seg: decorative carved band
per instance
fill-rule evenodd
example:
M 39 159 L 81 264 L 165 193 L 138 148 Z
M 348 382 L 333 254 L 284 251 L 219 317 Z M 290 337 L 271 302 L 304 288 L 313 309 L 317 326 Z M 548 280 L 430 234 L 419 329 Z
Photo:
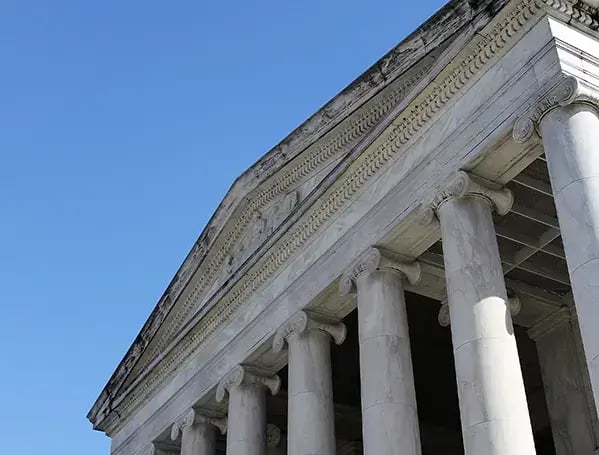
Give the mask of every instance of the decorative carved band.
M 573 76 L 567 76 L 551 89 L 527 112 L 518 119 L 515 124 L 513 130 L 513 138 L 518 143 L 524 143 L 535 137 L 540 137 L 539 126 L 544 116 L 551 111 L 557 108 L 567 106 L 576 102 L 590 104 L 597 107 L 599 104 L 599 95 L 597 91 L 589 87 Z
M 175 421 L 171 428 L 171 434 L 170 436 L 172 440 L 176 440 L 183 431 L 195 424 L 204 424 L 214 426 L 223 434 L 225 434 L 227 430 L 227 418 L 218 418 L 209 416 L 206 414 L 199 412 L 192 408 L 181 417 Z
M 274 448 L 279 447 L 282 439 L 282 435 L 281 431 L 279 427 L 273 424 L 267 424 L 266 434 L 267 448 Z
M 236 367 L 222 379 L 217 388 L 216 393 L 216 400 L 219 402 L 223 401 L 227 392 L 230 392 L 231 388 L 246 384 L 260 384 L 269 389 L 272 394 L 276 395 L 280 389 L 281 381 L 278 375 L 274 375 L 269 372 L 260 371 L 254 368 L 248 369 L 247 366 L 240 365 Z
M 276 333 L 273 342 L 273 352 L 278 353 L 284 349 L 286 342 L 292 334 L 301 334 L 310 331 L 316 330 L 324 332 L 330 335 L 338 346 L 346 339 L 347 329 L 344 323 L 340 322 L 330 322 L 316 316 L 305 311 L 300 311 L 290 318 Z
M 420 210 L 419 217 L 421 225 L 426 225 L 435 222 L 439 207 L 444 203 L 452 198 L 475 197 L 483 198 L 488 201 L 493 209 L 500 215 L 506 215 L 512 208 L 514 201 L 513 193 L 508 188 L 500 188 L 491 182 L 485 181 L 464 171 L 458 171 L 449 184 L 437 193 L 429 203 L 423 205 Z
M 443 300 L 441 304 L 438 314 L 438 322 L 441 326 L 446 327 L 450 326 L 451 323 L 450 316 L 449 306 L 447 300 Z M 517 295 L 515 295 L 508 298 L 508 303 L 511 315 L 513 317 L 517 316 L 520 312 L 522 307 L 520 299 Z
M 563 307 L 544 318 L 528 329 L 527 333 L 530 338 L 535 341 L 549 334 L 554 330 L 563 324 L 572 321 L 572 310 L 568 307 Z
M 411 262 L 404 262 L 395 258 L 393 253 L 376 247 L 371 247 L 359 257 L 359 258 L 341 278 L 339 284 L 339 291 L 342 296 L 355 292 L 356 281 L 359 276 L 364 273 L 371 273 L 378 270 L 385 271 L 391 271 L 397 273 L 407 280 L 411 284 L 417 284 L 421 277 L 421 264 L 415 261 Z

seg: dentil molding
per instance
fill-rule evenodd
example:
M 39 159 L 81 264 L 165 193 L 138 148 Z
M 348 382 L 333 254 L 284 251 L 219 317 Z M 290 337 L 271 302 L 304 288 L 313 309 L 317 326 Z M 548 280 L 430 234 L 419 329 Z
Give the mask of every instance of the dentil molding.
M 508 188 L 500 188 L 491 182 L 488 182 L 464 171 L 458 171 L 446 186 L 436 193 L 431 201 L 421 206 L 419 214 L 419 220 L 422 225 L 428 225 L 436 221 L 439 208 L 447 201 L 453 199 L 458 199 L 466 197 L 479 197 L 488 201 L 493 209 L 500 215 L 506 215 L 512 208 L 514 201 L 513 193 Z
M 273 351 L 277 353 L 281 352 L 284 348 L 290 336 L 316 330 L 329 334 L 336 344 L 339 345 L 343 343 L 347 334 L 347 329 L 344 323 L 340 322 L 332 322 L 322 319 L 317 316 L 305 311 L 299 311 L 288 320 L 276 333 L 273 342 Z
M 270 390 L 271 394 L 275 395 L 279 392 L 281 381 L 278 375 L 268 372 L 242 365 L 239 365 L 224 377 L 218 385 L 216 392 L 216 398 L 217 402 L 222 402 L 225 398 L 226 394 L 230 392 L 232 388 L 240 386 L 243 384 L 260 384 Z
M 540 134 L 539 125 L 546 114 L 555 109 L 567 106 L 574 103 L 584 103 L 592 105 L 596 107 L 599 106 L 599 95 L 598 91 L 572 76 L 565 76 L 558 84 L 553 87 L 531 108 L 516 121 L 513 130 L 513 138 L 518 143 L 525 143 L 531 139 L 540 138 Z
M 371 247 L 359 257 L 357 261 L 351 266 L 347 272 L 343 274 L 339 282 L 339 293 L 344 296 L 356 291 L 356 282 L 358 277 L 365 273 L 371 273 L 375 271 L 389 271 L 397 273 L 411 284 L 416 284 L 420 281 L 422 272 L 420 263 L 416 261 L 407 262 L 397 259 L 393 253 L 380 248 Z

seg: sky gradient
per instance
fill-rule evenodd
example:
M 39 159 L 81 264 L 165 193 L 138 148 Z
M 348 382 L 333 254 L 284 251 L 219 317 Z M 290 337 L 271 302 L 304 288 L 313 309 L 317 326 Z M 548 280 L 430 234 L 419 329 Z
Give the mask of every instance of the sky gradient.
M 0 73 L 0 209 L 0 265 L 1 305 L 0 356 L 4 360 L 0 380 L 0 430 L 3 453 L 25 455 L 108 455 L 110 440 L 92 429 L 86 414 L 234 179 L 444 4 L 441 0 L 410 2 L 314 0 L 287 2 L 118 1 L 6 0 L 2 2 L 0 52 L 3 69 Z

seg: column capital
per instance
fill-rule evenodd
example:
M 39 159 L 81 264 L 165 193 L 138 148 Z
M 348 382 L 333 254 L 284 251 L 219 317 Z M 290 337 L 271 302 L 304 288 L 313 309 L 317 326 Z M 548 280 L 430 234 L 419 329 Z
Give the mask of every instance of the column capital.
M 227 422 L 226 418 L 219 418 L 203 413 L 198 410 L 192 408 L 176 420 L 171 427 L 171 439 L 176 440 L 183 431 L 195 424 L 206 424 L 218 428 L 221 434 L 225 434 L 227 430 Z
M 438 323 L 443 327 L 447 327 L 451 325 L 449 306 L 447 300 L 441 301 L 441 306 L 438 313 Z M 511 315 L 513 317 L 517 316 L 520 313 L 522 306 L 520 298 L 516 295 L 508 297 L 508 303 Z
M 538 100 L 530 109 L 517 119 L 513 129 L 513 138 L 518 143 L 525 143 L 531 139 L 540 138 L 539 125 L 546 114 L 557 108 L 567 106 L 574 103 L 583 103 L 590 104 L 596 107 L 599 107 L 599 93 L 578 79 L 572 76 L 567 76 L 562 79 Z
M 282 433 L 279 427 L 273 424 L 267 424 L 266 433 L 267 447 L 272 448 L 279 447 L 282 439 Z
M 226 394 L 234 387 L 244 384 L 260 384 L 267 388 L 274 395 L 278 393 L 281 383 L 279 376 L 275 374 L 255 368 L 243 365 L 238 365 L 221 380 L 217 387 L 216 394 L 216 399 L 218 403 L 224 400 Z
M 568 323 L 573 319 L 572 312 L 570 307 L 563 307 L 539 321 L 527 330 L 527 334 L 532 340 L 536 341 L 552 333 L 557 328 L 566 323 Z
M 394 253 L 377 247 L 371 247 L 362 254 L 350 267 L 342 276 L 339 283 L 339 293 L 343 296 L 356 291 L 356 279 L 364 273 L 371 273 L 375 271 L 391 271 L 397 273 L 403 278 L 407 279 L 410 284 L 417 284 L 421 277 L 421 267 L 420 263 L 416 261 L 408 262 L 398 259 Z
M 299 311 L 288 320 L 276 333 L 273 342 L 273 351 L 277 353 L 281 352 L 285 346 L 287 340 L 293 334 L 299 334 L 315 330 L 325 332 L 331 336 L 337 345 L 342 344 L 346 337 L 347 331 L 345 324 L 341 322 L 326 320 L 306 311 Z
M 437 220 L 436 215 L 440 206 L 447 201 L 454 198 L 473 197 L 479 197 L 487 200 L 495 211 L 500 215 L 506 215 L 512 208 L 514 201 L 513 193 L 508 188 L 502 188 L 498 185 L 494 183 L 475 176 L 464 171 L 458 171 L 451 179 L 449 183 L 435 194 L 430 201 L 421 206 L 419 216 L 419 220 L 422 225 L 429 225 Z

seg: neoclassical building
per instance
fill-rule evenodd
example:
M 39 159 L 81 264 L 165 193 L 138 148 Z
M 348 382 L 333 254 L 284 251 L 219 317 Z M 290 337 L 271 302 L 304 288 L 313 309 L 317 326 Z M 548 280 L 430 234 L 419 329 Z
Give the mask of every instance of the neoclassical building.
M 599 6 L 598 0 L 453 0 L 239 177 L 200 236 L 89 413 L 92 425 L 112 438 L 111 455 L 179 454 L 184 455 L 323 455 L 346 454 L 389 455 L 587 455 L 599 453 L 599 110 Z

